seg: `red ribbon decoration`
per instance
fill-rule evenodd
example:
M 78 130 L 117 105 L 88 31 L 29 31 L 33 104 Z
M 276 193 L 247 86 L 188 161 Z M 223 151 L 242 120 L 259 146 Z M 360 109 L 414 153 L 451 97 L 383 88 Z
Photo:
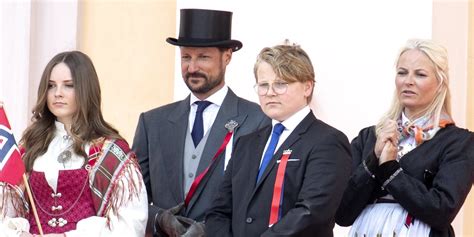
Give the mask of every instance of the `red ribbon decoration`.
M 226 147 L 232 136 L 234 130 L 230 130 L 226 135 L 223 142 L 218 150 L 212 159 L 211 163 L 210 164 L 200 175 L 196 177 L 192 184 L 190 189 L 185 199 L 185 206 L 189 206 L 188 205 L 192 198 L 198 186 L 209 170 L 210 168 L 216 161 L 219 156 Z
M 269 227 L 270 227 L 275 223 L 278 221 L 279 217 L 280 205 L 282 197 L 282 190 L 287 163 L 292 151 L 290 150 L 285 150 L 280 160 L 280 163 L 277 172 L 277 174 L 274 186 L 271 208 L 269 223 Z

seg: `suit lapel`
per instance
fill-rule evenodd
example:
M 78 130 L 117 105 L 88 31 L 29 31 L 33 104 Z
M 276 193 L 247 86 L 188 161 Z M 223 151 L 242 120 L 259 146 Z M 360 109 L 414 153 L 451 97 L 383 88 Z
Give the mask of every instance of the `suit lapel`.
M 271 125 L 261 130 L 257 137 L 258 145 L 254 147 L 253 146 L 254 150 L 249 154 L 255 154 L 256 158 L 252 158 L 250 159 L 250 163 L 249 170 L 250 168 L 250 173 L 249 177 L 254 180 L 254 185 L 256 182 L 261 162 L 261 158 L 262 158 L 266 143 L 270 136 L 270 135 L 272 127 Z M 261 182 L 262 178 L 259 182 L 260 184 Z
M 178 144 L 184 144 L 185 142 L 190 109 L 189 102 L 190 97 L 188 96 L 185 100 L 181 101 L 176 108 L 172 111 L 168 117 L 168 121 L 170 129 L 170 133 L 165 135 L 169 136 L 168 142 L 169 142 L 167 147 L 174 147 Z M 184 146 L 182 146 L 175 150 L 173 150 L 173 154 L 166 154 L 171 157 L 165 157 L 165 168 L 168 171 L 170 186 L 172 189 L 171 191 L 175 197 L 178 203 L 182 202 L 184 200 L 183 181 L 183 168 Z
M 255 187 L 252 196 L 254 196 L 256 192 L 274 168 L 276 166 L 277 160 L 281 159 L 284 150 L 288 149 L 300 139 L 302 134 L 303 134 L 308 130 L 310 126 L 316 119 L 311 111 L 300 123 L 294 130 L 286 140 L 281 145 L 266 168 L 261 178 Z M 257 176 L 255 175 L 255 181 Z
M 256 181 L 258 173 L 261 160 L 267 140 L 270 135 L 272 127 L 271 124 L 263 128 L 259 130 L 259 131 L 255 137 L 251 137 L 256 141 L 251 143 L 248 147 L 244 148 L 249 150 L 249 154 L 251 154 L 251 157 L 246 157 L 240 162 L 247 162 L 241 166 L 244 167 L 248 170 L 249 175 L 248 176 L 249 181 L 246 188 L 244 193 L 238 195 L 246 199 L 244 202 L 248 206 L 254 195 L 256 188 Z M 244 157 L 234 157 L 232 159 L 241 159 Z
M 238 98 L 229 88 L 229 90 L 220 108 L 216 118 L 209 132 L 209 136 L 204 148 L 199 165 L 197 171 L 197 175 L 201 174 L 211 163 L 212 159 L 217 152 L 220 146 L 221 146 L 228 131 L 225 127 L 225 124 L 231 120 L 236 121 L 240 126 L 246 119 L 246 114 L 239 115 L 238 110 Z M 210 169 L 207 175 L 201 182 L 189 204 L 187 210 L 189 211 L 198 199 L 199 195 L 200 195 L 209 179 L 209 176 L 214 172 L 221 172 L 223 177 L 223 170 L 218 167 L 213 167 L 213 169 Z M 221 159 L 224 159 L 225 151 L 223 151 L 219 156 L 219 163 L 221 163 Z M 233 132 L 235 133 L 237 130 Z

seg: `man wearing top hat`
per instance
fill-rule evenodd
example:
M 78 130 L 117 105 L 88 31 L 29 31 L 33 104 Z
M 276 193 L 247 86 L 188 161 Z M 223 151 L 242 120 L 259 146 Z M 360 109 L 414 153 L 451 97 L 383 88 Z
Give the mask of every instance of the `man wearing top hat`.
M 178 39 L 168 37 L 166 42 L 180 47 L 182 76 L 191 93 L 183 100 L 156 108 L 140 115 L 133 144 L 143 175 L 150 203 L 148 229 L 155 235 L 165 234 L 172 235 L 177 234 L 181 235 L 195 227 L 194 220 L 200 222 L 204 220 L 206 212 L 211 205 L 219 184 L 223 177 L 225 166 L 229 160 L 233 142 L 239 137 L 252 132 L 271 123 L 257 104 L 238 97 L 225 83 L 225 71 L 232 58 L 233 53 L 243 47 L 240 41 L 231 39 L 231 12 L 200 9 L 181 9 L 180 14 L 180 27 Z

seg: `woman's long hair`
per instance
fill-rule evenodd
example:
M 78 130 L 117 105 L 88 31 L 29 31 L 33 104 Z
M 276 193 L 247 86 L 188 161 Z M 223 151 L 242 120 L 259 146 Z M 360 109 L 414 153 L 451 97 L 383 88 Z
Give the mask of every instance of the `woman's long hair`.
M 444 113 L 450 117 L 451 117 L 450 95 L 449 86 L 448 61 L 447 50 L 442 46 L 432 41 L 428 40 L 413 39 L 407 41 L 406 45 L 401 49 L 396 60 L 397 64 L 401 55 L 407 51 L 412 49 L 421 51 L 428 57 L 433 64 L 438 82 L 437 92 L 432 102 L 418 116 L 425 116 L 431 118 L 434 125 L 439 124 L 441 113 Z M 389 119 L 394 120 L 399 120 L 404 108 L 400 101 L 396 89 L 392 101 L 390 108 L 380 120 L 376 127 L 376 134 L 378 135 L 385 121 Z
M 47 101 L 48 86 L 52 70 L 57 64 L 64 63 L 70 69 L 75 91 L 75 99 L 77 106 L 77 110 L 73 117 L 69 135 L 73 138 L 73 149 L 75 153 L 81 155 L 87 159 L 87 154 L 84 150 L 85 145 L 95 139 L 102 137 L 121 139 L 119 132 L 104 120 L 101 110 L 101 93 L 97 73 L 90 58 L 84 53 L 77 51 L 61 52 L 53 57 L 46 67 L 42 75 L 38 91 L 36 104 L 33 109 L 32 124 L 25 131 L 20 143 L 26 152 L 23 157 L 27 171 L 31 171 L 35 159 L 46 152 L 55 134 L 55 122 L 56 118 L 48 108 Z

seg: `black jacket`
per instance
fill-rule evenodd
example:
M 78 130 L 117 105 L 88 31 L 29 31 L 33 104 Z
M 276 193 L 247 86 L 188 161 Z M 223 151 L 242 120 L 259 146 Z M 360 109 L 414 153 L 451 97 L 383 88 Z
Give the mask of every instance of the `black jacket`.
M 271 125 L 259 131 L 240 138 L 235 145 L 232 158 L 227 167 L 224 180 L 219 189 L 218 196 L 206 219 L 206 234 L 210 237 L 238 236 L 243 237 L 266 236 L 303 236 L 324 237 L 333 236 L 334 216 L 350 175 L 350 147 L 346 136 L 339 131 L 316 119 L 313 114 L 309 113 L 282 144 L 267 167 L 258 184 L 256 183 L 261 157 L 271 130 Z M 281 219 L 269 228 L 268 226 L 272 196 L 279 160 L 286 149 L 293 150 L 285 172 L 283 199 L 281 210 Z
M 353 168 L 353 173 L 336 216 L 336 221 L 339 225 L 348 226 L 352 224 L 367 204 L 371 204 L 378 197 L 385 194 L 381 190 L 381 176 L 385 179 L 394 173 L 396 166 L 404 169 L 388 183 L 385 190 L 393 196 L 397 202 L 413 216 L 431 227 L 430 236 L 454 236 L 451 223 L 462 206 L 474 182 L 474 134 L 467 130 L 451 125 L 439 131 L 431 140 L 425 142 L 403 156 L 399 162 L 395 162 L 392 166 L 378 166 L 374 152 L 376 139 L 374 127 L 364 128 L 352 142 Z M 362 160 L 365 160 L 369 170 L 380 177 L 372 178 L 362 165 Z

